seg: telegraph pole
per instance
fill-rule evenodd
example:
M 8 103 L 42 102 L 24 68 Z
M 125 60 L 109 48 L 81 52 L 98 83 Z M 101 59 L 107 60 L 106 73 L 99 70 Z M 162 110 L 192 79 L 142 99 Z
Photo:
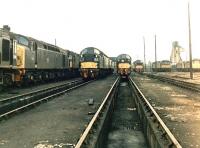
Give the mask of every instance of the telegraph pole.
M 193 75 L 192 62 L 192 51 L 191 38 L 191 31 L 190 18 L 190 10 L 189 1 L 188 4 L 188 21 L 189 35 L 189 52 L 190 66 L 190 79 L 193 79 Z
M 146 70 L 146 63 L 145 50 L 145 37 L 143 37 L 144 50 L 144 73 Z
M 55 47 L 56 45 L 56 37 L 55 39 Z
M 155 68 L 157 71 L 157 52 L 156 49 L 157 51 L 156 47 L 157 49 L 156 44 L 156 34 L 155 36 Z

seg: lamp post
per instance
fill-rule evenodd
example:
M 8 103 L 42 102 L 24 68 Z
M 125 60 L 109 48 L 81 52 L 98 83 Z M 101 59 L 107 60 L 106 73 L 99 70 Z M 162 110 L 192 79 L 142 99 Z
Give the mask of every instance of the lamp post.
M 190 10 L 189 1 L 188 4 L 188 21 L 189 35 L 189 52 L 190 66 L 190 79 L 193 79 L 193 75 L 192 62 L 192 51 L 191 38 L 191 31 L 190 18 Z

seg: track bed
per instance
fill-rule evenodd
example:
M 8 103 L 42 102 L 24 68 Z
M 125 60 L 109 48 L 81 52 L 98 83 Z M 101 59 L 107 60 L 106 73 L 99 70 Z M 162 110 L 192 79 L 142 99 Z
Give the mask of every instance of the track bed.
M 147 147 L 145 139 L 142 130 L 142 126 L 141 124 L 137 113 L 135 104 L 132 97 L 130 88 L 127 81 L 122 81 L 120 84 L 116 101 L 116 103 L 113 114 L 112 118 L 112 122 L 109 129 L 110 129 L 108 136 L 106 147 L 109 148 L 120 147 L 118 146 L 126 148 L 130 147 L 139 148 L 143 148 Z

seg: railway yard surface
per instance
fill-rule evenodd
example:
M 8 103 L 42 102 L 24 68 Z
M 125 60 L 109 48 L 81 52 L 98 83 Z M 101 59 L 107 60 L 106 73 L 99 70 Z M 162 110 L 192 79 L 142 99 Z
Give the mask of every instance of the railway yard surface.
M 156 74 L 158 75 L 165 76 L 173 78 L 187 82 L 189 82 L 193 83 L 198 84 L 200 85 L 200 72 L 194 72 L 193 74 L 193 78 L 191 81 L 190 77 L 190 73 L 188 72 L 160 72 Z
M 152 105 L 155 108 L 159 115 L 180 143 L 184 148 L 191 148 L 195 147 L 196 148 L 200 147 L 200 127 L 199 129 L 200 123 L 200 94 L 196 92 L 178 87 L 167 83 L 161 82 L 161 81 L 144 76 L 140 75 L 133 75 L 133 77 L 136 82 L 143 93 Z M 190 82 L 197 83 L 200 81 L 198 80 L 199 76 L 196 72 L 194 80 L 187 80 Z M 189 75 L 185 73 L 180 74 L 177 76 L 185 77 L 189 77 Z M 174 77 L 178 73 L 169 74 L 168 72 L 168 76 Z M 164 75 L 164 73 L 161 74 Z
M 115 76 L 111 77 L 108 77 L 91 83 L 85 86 L 80 87 L 50 101 L 34 108 L 28 111 L 23 112 L 8 119 L 0 122 L 0 148 L 30 148 L 32 147 L 37 148 L 42 148 L 46 147 L 50 148 L 55 147 L 67 147 L 74 146 L 79 138 L 81 134 L 92 117 L 100 104 L 112 85 L 116 77 Z M 88 100 L 94 100 L 93 105 L 88 105 Z

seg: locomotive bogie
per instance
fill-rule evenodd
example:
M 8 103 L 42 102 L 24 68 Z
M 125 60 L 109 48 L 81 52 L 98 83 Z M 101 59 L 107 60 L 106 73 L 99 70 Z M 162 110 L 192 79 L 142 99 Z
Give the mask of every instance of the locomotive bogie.
M 95 79 L 99 77 L 99 69 L 95 69 L 89 68 L 91 69 L 83 69 L 85 68 L 81 69 L 81 75 L 83 79 Z

